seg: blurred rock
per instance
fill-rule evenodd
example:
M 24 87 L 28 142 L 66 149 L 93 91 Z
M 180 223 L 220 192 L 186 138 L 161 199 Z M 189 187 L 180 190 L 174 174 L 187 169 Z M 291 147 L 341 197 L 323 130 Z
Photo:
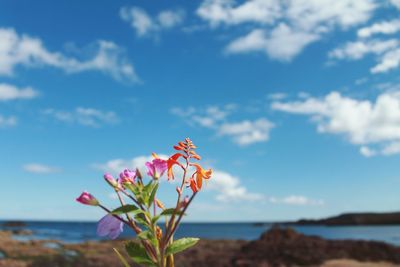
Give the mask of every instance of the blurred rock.
M 14 228 L 18 227 L 19 228 L 26 227 L 26 223 L 22 221 L 7 221 L 2 224 L 2 227 L 7 228 Z
M 27 229 L 17 229 L 10 231 L 13 233 L 11 234 L 25 236 L 31 235 L 34 233 L 31 230 Z
M 382 242 L 343 240 L 327 240 L 314 236 L 306 236 L 297 232 L 291 228 L 282 229 L 275 227 L 262 235 L 259 240 L 250 242 L 242 247 L 240 252 L 232 261 L 233 266 L 247 267 L 268 266 L 319 266 L 324 262 L 333 259 L 341 259 L 346 258 L 360 261 L 383 262 L 395 263 L 400 265 L 400 248 Z

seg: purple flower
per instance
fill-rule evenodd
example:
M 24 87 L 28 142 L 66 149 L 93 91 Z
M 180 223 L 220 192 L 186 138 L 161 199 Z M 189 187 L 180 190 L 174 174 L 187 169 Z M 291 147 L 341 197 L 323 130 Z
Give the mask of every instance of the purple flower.
M 111 239 L 116 239 L 123 231 L 123 223 L 112 215 L 110 214 L 104 216 L 98 223 L 97 231 L 97 235 L 102 237 L 107 236 Z
M 148 170 L 147 174 L 150 176 L 151 176 L 156 179 L 157 179 L 162 176 L 167 169 L 168 167 L 167 161 L 159 158 L 156 158 L 151 161 L 153 162 L 146 162 L 146 164 L 145 164 Z
M 120 183 L 124 184 L 125 183 L 129 183 L 133 184 L 135 182 L 136 176 L 137 176 L 136 171 L 132 171 L 128 169 L 126 169 L 120 173 Z

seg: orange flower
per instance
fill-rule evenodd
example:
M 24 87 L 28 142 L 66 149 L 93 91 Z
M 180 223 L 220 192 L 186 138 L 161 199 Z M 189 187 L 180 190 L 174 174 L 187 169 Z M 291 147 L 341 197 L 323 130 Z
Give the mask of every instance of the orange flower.
M 192 163 L 191 166 L 193 166 L 196 168 L 196 172 L 193 174 L 196 175 L 196 183 L 199 190 L 202 188 L 202 180 L 205 179 L 210 179 L 212 174 L 212 169 L 204 170 L 200 165 L 196 163 Z
M 184 150 L 185 148 L 181 146 L 174 146 L 173 148 L 176 150 Z
M 183 156 L 182 154 L 178 153 L 176 153 L 167 160 L 167 168 L 168 180 L 173 179 L 174 179 L 173 168 L 174 165 L 176 164 L 182 166 L 178 161 L 179 158 Z
M 190 150 L 189 153 L 191 158 L 198 159 L 196 160 L 201 160 L 201 158 L 194 150 Z
M 198 187 L 197 186 L 194 178 L 191 178 L 190 181 L 190 185 L 189 183 L 191 190 L 192 188 L 193 193 L 195 193 L 199 191 Z

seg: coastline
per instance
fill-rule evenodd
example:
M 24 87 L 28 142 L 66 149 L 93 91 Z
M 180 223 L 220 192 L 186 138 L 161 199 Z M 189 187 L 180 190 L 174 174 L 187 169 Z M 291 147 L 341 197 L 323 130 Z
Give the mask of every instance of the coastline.
M 400 266 L 400 247 L 393 246 L 382 242 L 370 241 L 340 240 L 328 240 L 314 236 L 305 236 L 289 228 L 283 229 L 276 227 L 267 231 L 258 239 L 253 241 L 235 240 L 202 240 L 193 248 L 183 253 L 177 255 L 176 260 L 184 266 L 202 267 L 210 266 L 221 267 L 236 266 L 234 267 L 267 266 L 309 266 L 340 267 L 344 266 L 355 267 L 385 267 Z M 22 242 L 13 239 L 11 231 L 0 231 L 0 251 L 5 255 L 5 259 L 0 259 L 0 267 L 51 267 L 55 266 L 66 267 L 107 267 L 120 266 L 119 260 L 111 249 L 115 247 L 123 252 L 121 240 L 113 241 L 92 241 L 75 244 L 67 244 L 54 240 L 35 240 Z

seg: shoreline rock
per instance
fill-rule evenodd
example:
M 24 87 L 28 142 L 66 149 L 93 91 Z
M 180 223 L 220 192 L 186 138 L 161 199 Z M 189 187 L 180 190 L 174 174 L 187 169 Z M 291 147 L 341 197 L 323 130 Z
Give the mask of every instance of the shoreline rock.
M 26 227 L 26 223 L 22 221 L 8 221 L 4 222 L 0 225 L 4 228 L 21 228 Z
M 253 266 L 305 266 L 318 266 L 329 260 L 345 258 L 359 261 L 382 262 L 388 262 L 400 265 L 400 248 L 382 242 L 370 241 L 348 240 L 328 240 L 315 236 L 308 236 L 301 234 L 290 228 L 282 229 L 278 227 L 274 227 L 262 235 L 258 240 L 252 241 L 242 247 L 240 253 L 232 260 L 232 266 L 248 267 Z

